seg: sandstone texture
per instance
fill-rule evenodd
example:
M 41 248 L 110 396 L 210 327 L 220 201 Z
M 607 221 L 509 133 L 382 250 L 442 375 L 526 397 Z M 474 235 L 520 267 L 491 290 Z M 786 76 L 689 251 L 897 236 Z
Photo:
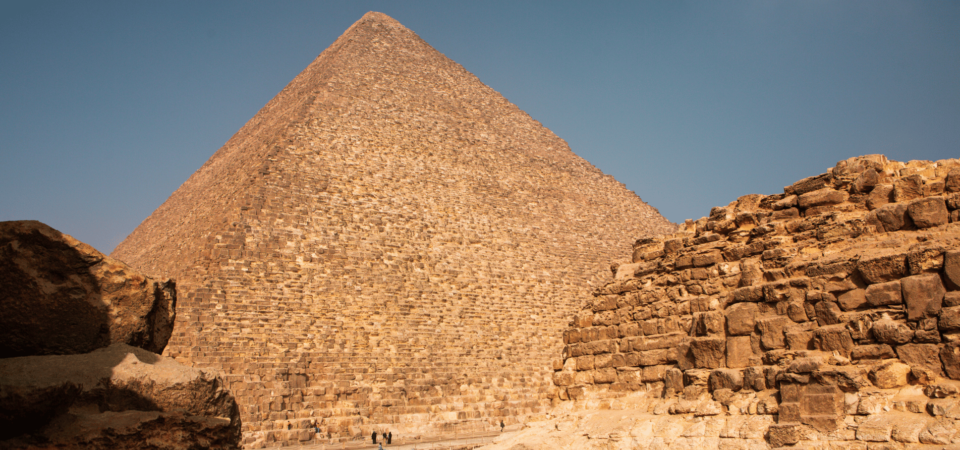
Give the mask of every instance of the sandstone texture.
M 0 350 L 0 448 L 179 449 L 208 448 L 237 448 L 240 441 L 239 410 L 216 373 L 191 368 L 154 353 L 164 348 L 174 326 L 176 293 L 172 280 L 156 281 L 40 222 L 0 222 Z
M 240 438 L 239 413 L 235 402 L 215 374 L 186 366 L 151 352 L 123 344 L 114 344 L 87 354 L 55 356 L 33 356 L 0 359 L 0 422 L 2 429 L 0 448 L 95 448 L 112 449 L 165 448 L 236 448 Z
M 561 434 L 549 446 L 521 433 L 501 448 L 777 448 L 920 448 L 960 444 L 957 433 L 960 417 L 960 293 L 955 272 L 960 252 L 960 194 L 944 188 L 954 184 L 960 160 L 895 162 L 878 154 L 843 160 L 826 173 L 798 181 L 774 196 L 749 195 L 711 211 L 709 216 L 683 225 L 677 234 L 637 240 L 632 263 L 615 265 L 614 279 L 598 289 L 563 334 L 565 346 L 554 367 L 560 423 L 600 409 L 621 409 L 654 416 L 651 424 L 635 420 L 593 442 Z
M 240 406 L 246 447 L 342 442 L 384 429 L 402 435 L 493 430 L 547 409 L 557 394 L 550 360 L 562 350 L 561 331 L 609 270 L 609 261 L 630 258 L 631 246 L 622 236 L 656 236 L 677 229 L 626 187 L 573 153 L 565 142 L 395 20 L 370 12 L 352 26 L 274 98 L 113 251 L 112 256 L 146 272 L 176 278 L 179 295 L 175 330 L 164 354 L 194 366 L 222 371 Z M 317 422 L 320 434 L 305 432 Z
M 173 330 L 176 300 L 175 286 L 173 280 L 158 280 L 141 274 L 118 260 L 105 256 L 89 246 L 42 223 L 35 221 L 0 221 L 0 358 L 19 356 L 86 353 L 113 343 L 124 343 L 159 353 L 163 351 Z

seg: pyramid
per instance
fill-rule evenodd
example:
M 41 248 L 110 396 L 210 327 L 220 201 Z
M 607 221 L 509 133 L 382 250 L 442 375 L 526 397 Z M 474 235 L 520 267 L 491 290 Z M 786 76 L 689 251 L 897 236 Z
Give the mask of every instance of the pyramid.
M 550 379 L 562 332 L 598 279 L 609 275 L 609 260 L 630 258 L 631 242 L 622 240 L 672 232 L 676 227 L 621 184 L 573 153 L 564 141 L 389 16 L 371 11 L 354 24 L 260 111 L 111 253 L 146 273 L 176 278 L 179 300 L 175 330 L 164 354 L 194 366 L 220 370 L 241 407 L 245 447 L 254 448 L 309 439 L 334 443 L 386 429 L 401 437 L 491 430 L 545 410 L 558 393 Z M 315 421 L 322 432 L 304 434 Z

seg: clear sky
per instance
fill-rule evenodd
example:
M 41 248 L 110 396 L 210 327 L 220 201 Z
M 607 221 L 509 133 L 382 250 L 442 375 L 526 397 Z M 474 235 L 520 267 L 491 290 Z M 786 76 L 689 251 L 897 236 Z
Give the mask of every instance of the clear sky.
M 0 220 L 38 219 L 107 253 L 138 225 L 266 103 L 367 10 L 391 15 L 567 141 L 576 153 L 620 181 L 673 222 L 708 215 L 709 209 L 750 193 L 772 194 L 798 179 L 823 172 L 839 160 L 862 154 L 882 153 L 895 160 L 960 158 L 960 1 L 658 1 L 654 2 L 552 1 L 349 1 L 12 1 L 0 0 Z

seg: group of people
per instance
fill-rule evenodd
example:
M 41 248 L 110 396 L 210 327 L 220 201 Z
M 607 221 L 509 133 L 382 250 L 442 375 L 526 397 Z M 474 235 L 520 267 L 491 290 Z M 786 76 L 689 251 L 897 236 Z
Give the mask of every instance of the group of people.
M 381 432 L 381 438 L 386 441 L 386 444 L 390 445 L 392 442 L 392 431 L 388 432 Z M 377 444 L 377 437 L 378 435 L 377 431 L 373 431 L 371 436 L 373 444 Z M 379 447 L 382 448 L 382 445 Z

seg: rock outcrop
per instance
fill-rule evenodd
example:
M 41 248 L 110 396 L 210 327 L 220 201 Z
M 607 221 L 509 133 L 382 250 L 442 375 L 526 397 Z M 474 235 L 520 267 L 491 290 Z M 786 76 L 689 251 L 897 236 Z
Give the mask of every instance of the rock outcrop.
M 179 295 L 177 327 L 164 354 L 194 366 L 222 371 L 240 404 L 247 447 L 343 442 L 386 429 L 403 436 L 494 430 L 550 407 L 553 390 L 550 361 L 562 349 L 561 332 L 584 298 L 606 275 L 610 259 L 630 257 L 630 243 L 620 236 L 651 236 L 675 231 L 677 227 L 611 177 L 576 155 L 563 140 L 392 18 L 371 11 L 354 24 L 274 98 L 115 249 L 112 255 L 145 272 L 176 278 Z M 321 433 L 309 432 L 317 421 Z
M 22 222 L 0 222 L 0 374 L 0 448 L 182 449 L 193 448 L 236 448 L 240 440 L 240 422 L 238 406 L 215 373 L 190 368 L 153 352 L 163 350 L 174 324 L 176 295 L 173 280 L 156 281 L 41 223 L 26 220 Z
M 215 374 L 186 366 L 151 352 L 123 344 L 114 344 L 87 354 L 55 356 L 32 356 L 0 359 L 0 421 L 3 425 L 1 439 L 13 438 L 0 444 L 5 448 L 25 447 L 131 449 L 147 448 L 235 448 L 240 440 L 239 412 L 236 403 Z
M 174 281 L 170 280 L 157 280 L 136 272 L 124 263 L 104 255 L 89 246 L 42 223 L 35 221 L 0 221 L 0 358 L 20 356 L 86 353 L 113 343 L 123 343 L 158 353 L 163 351 L 173 331 L 176 301 Z
M 614 280 L 599 288 L 562 336 L 566 345 L 553 369 L 562 409 L 630 408 L 664 429 L 648 436 L 633 424 L 621 430 L 624 443 L 602 448 L 654 448 L 656 443 L 689 448 L 759 448 L 799 445 L 806 447 L 889 445 L 898 448 L 915 444 L 945 445 L 959 441 L 960 398 L 960 245 L 960 160 L 894 162 L 878 155 L 843 160 L 826 173 L 795 182 L 778 195 L 746 195 L 726 206 L 713 208 L 708 217 L 686 223 L 674 236 L 636 241 L 631 262 L 614 265 Z

